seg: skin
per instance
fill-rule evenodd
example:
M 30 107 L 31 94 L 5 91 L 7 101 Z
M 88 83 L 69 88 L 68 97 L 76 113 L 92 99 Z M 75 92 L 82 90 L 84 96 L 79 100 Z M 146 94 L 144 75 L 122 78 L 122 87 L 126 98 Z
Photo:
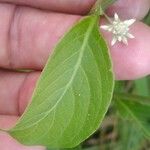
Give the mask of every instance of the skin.
M 37 80 L 48 58 L 48 55 L 52 53 L 52 49 L 60 38 L 76 21 L 80 19 L 82 15 L 86 14 L 95 2 L 95 0 L 36 0 L 36 2 L 33 0 L 0 0 L 0 42 L 0 94 L 0 128 L 9 128 L 13 126 L 26 107 L 30 99 Z M 129 44 L 128 46 L 118 43 L 112 47 L 110 46 L 110 51 L 113 63 L 114 71 L 117 80 L 127 80 L 136 79 L 150 74 L 150 28 L 138 20 L 142 19 L 147 13 L 150 7 L 150 0 L 136 0 L 133 4 L 133 0 L 118 0 L 115 4 L 110 7 L 107 11 L 110 16 L 116 11 L 122 19 L 136 18 L 137 22 L 132 26 L 130 31 L 135 37 L 135 39 L 129 40 Z M 0 132 L 0 149 L 5 150 L 11 149 L 12 150 L 44 150 L 44 147 L 28 147 L 20 144 L 5 133 Z M 35 71 L 31 73 L 20 73 L 10 70 L 13 69 L 17 69 L 22 68 L 34 69 Z M 102 31 L 109 45 L 110 45 L 112 38 L 110 33 Z M 107 24 L 106 20 L 102 18 L 101 24 Z M 56 12 L 51 11 L 58 11 Z

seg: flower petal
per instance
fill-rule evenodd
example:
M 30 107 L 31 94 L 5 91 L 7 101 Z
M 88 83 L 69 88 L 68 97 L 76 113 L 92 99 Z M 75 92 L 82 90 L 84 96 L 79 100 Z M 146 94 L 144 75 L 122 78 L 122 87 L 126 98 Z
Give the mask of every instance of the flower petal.
M 126 37 L 124 37 L 123 36 L 122 41 L 125 45 L 128 45 L 128 42 Z
M 100 28 L 110 32 L 112 32 L 113 36 L 113 38 L 111 42 L 112 47 L 117 41 L 122 42 L 127 45 L 128 45 L 128 38 L 132 38 L 131 39 L 135 37 L 133 35 L 129 33 L 129 28 L 130 30 L 129 26 L 133 24 L 136 20 L 134 19 L 127 20 L 123 21 L 121 21 L 117 13 L 115 13 L 114 16 L 114 22 L 113 20 L 112 24 L 108 25 L 104 25 L 100 26 Z
M 110 26 L 108 25 L 103 25 L 99 27 L 104 30 L 109 30 Z
M 111 25 L 108 29 L 109 33 L 110 32 L 114 29 L 113 28 Z
M 115 37 L 114 36 L 111 42 L 112 47 L 117 41 L 117 38 Z
M 137 19 L 131 19 L 129 20 L 125 20 L 124 23 L 128 26 L 132 25 L 136 20 Z
M 115 12 L 114 17 L 115 21 L 119 21 L 120 20 L 118 14 L 116 13 Z
M 117 37 L 119 42 L 123 41 L 122 40 L 122 37 L 120 36 Z
M 132 39 L 135 38 L 132 34 L 128 33 L 127 32 L 127 37 Z

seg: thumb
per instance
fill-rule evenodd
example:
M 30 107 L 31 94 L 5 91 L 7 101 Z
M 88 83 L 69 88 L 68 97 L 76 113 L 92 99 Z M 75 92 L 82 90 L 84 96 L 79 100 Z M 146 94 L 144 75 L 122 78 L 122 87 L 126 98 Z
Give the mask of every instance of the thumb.
M 146 14 L 147 14 L 150 8 L 150 0 L 134 0 L 136 1 L 132 0 L 117 0 L 113 5 L 108 8 L 107 12 L 111 17 L 116 12 L 121 17 L 124 19 L 133 18 L 137 18 L 139 20 L 143 19 Z

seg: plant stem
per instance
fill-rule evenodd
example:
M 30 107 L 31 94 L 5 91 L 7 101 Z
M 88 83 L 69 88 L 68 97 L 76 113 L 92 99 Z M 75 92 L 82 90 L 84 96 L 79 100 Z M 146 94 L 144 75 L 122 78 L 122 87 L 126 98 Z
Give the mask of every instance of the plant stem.
M 8 131 L 4 129 L 0 129 L 0 132 L 6 132 Z
M 103 12 L 103 14 L 108 21 L 109 22 L 112 24 L 112 21 L 110 17 L 108 16 L 107 15 L 107 14 Z
M 109 18 L 102 8 L 101 5 L 102 0 L 97 0 L 95 4 L 92 8 L 89 14 L 98 15 L 96 16 L 104 15 L 105 17 L 108 21 L 109 22 L 112 24 L 112 22 L 111 18 Z
M 103 0 L 97 0 L 93 6 L 89 13 L 91 16 L 91 14 L 100 16 L 102 14 L 101 1 Z

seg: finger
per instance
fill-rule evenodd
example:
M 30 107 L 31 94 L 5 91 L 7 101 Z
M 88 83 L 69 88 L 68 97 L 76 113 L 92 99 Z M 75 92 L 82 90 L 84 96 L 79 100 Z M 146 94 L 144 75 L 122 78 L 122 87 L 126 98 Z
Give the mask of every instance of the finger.
M 38 8 L 51 10 L 52 11 L 64 12 L 68 13 L 83 14 L 84 14 L 88 13 L 90 9 L 95 2 L 97 0 L 35 0 L 37 1 L 31 0 L 0 0 L 0 2 L 6 2 L 14 4 L 25 5 Z
M 136 1 L 132 0 L 117 0 L 113 5 L 109 7 L 107 11 L 109 15 L 113 16 L 113 15 L 115 12 L 119 14 L 119 15 L 122 19 L 135 18 L 139 19 L 140 20 L 144 18 L 144 17 L 148 12 L 150 8 L 150 0 L 134 0 Z
M 150 74 L 150 66 L 149 68 L 150 60 L 150 55 L 149 51 L 150 47 L 149 43 L 150 39 L 150 32 L 149 27 L 141 23 L 137 23 L 132 27 L 130 32 L 135 36 L 135 39 L 129 40 L 129 44 L 128 46 L 118 43 L 112 47 L 110 44 L 112 39 L 112 35 L 106 32 L 102 32 L 108 41 L 113 62 L 114 66 L 114 70 L 116 77 L 116 79 L 120 79 L 125 80 L 134 79 Z M 36 81 L 38 79 L 39 73 L 13 73 L 1 71 L 0 76 L 0 89 L 4 89 L 0 91 L 1 102 L 0 106 L 1 114 L 9 114 L 14 115 L 22 113 L 24 109 L 27 104 L 27 102 L 30 98 Z M 16 108 L 18 101 L 20 102 L 19 107 L 19 111 L 17 106 Z M 44 55 L 48 55 L 47 51 Z M 19 94 L 21 96 L 18 96 L 18 92 Z
M 0 4 L 0 17 L 3 18 L 0 23 L 0 67 L 9 68 L 23 68 L 42 69 L 49 55 L 49 53 L 53 48 L 58 40 L 61 38 L 65 31 L 67 31 L 79 18 L 79 16 L 72 15 L 68 15 L 53 13 L 49 13 L 34 9 L 22 7 L 17 7 L 10 5 L 6 4 L 4 5 Z
M 20 117 L 15 116 L 1 115 L 0 116 L 0 129 L 8 129 L 13 127 L 19 118 Z M 1 130 L 0 132 L 1 134 Z M 1 140 L 0 139 L 0 141 L 1 141 Z M 1 147 L 1 146 L 0 145 L 0 147 Z
M 51 13 L 46 13 L 33 9 L 22 8 L 17 10 L 14 17 L 13 21 L 13 25 L 11 25 L 10 37 L 8 38 L 4 32 L 5 31 L 1 31 L 0 42 L 0 67 L 21 68 L 27 68 L 42 69 L 47 61 L 49 53 L 50 53 L 57 42 L 62 36 L 72 25 L 75 22 L 81 17 L 75 16 L 59 14 Z M 149 43 L 150 39 L 150 27 L 138 22 L 133 25 L 132 32 L 134 36 L 135 34 L 135 39 L 130 41 L 128 46 L 116 45 L 118 46 L 112 47 L 110 46 L 112 57 L 116 74 L 116 79 L 133 79 L 141 77 L 150 73 L 149 69 L 150 59 L 150 55 L 149 51 L 150 47 Z M 5 42 L 6 39 L 9 39 L 10 42 Z M 3 12 L 6 11 L 11 10 L 9 9 L 3 10 Z M 108 34 L 106 38 L 110 39 Z M 1 25 L 6 27 L 6 24 L 5 24 Z M 8 50 L 8 44 L 10 48 Z M 9 18 L 8 16 L 4 19 Z M 4 17 L 4 15 L 0 15 Z
M 22 114 L 22 113 L 27 105 L 28 102 L 31 98 L 31 96 L 37 80 L 40 74 L 39 72 L 23 73 L 12 72 L 1 70 L 0 73 L 0 112 L 1 115 L 18 115 Z
M 40 146 L 31 146 L 33 147 L 24 146 L 19 143 L 14 139 L 7 134 L 8 133 L 0 132 L 0 149 L 5 150 L 9 150 L 11 146 L 11 150 L 45 150 L 45 148 Z M 16 122 L 19 118 L 20 117 L 12 116 L 6 116 L 0 115 L 0 128 L 7 129 L 8 129 L 14 126 Z
M 105 32 L 102 30 L 103 33 L 105 38 L 107 39 L 107 42 L 110 48 L 110 52 L 112 57 L 113 63 L 113 71 L 114 69 L 116 79 L 121 80 L 133 80 L 150 74 L 150 50 L 149 52 L 150 47 L 149 43 L 150 39 L 150 28 L 146 25 L 142 24 L 144 23 L 137 22 L 136 24 L 131 27 L 130 33 L 136 37 L 133 39 L 128 39 L 128 46 L 122 43 L 117 43 L 113 46 L 111 46 L 112 36 L 112 34 Z
M 97 0 L 66 0 L 62 1 L 60 0 L 46 0 L 40 1 L 42 0 L 36 0 L 36 2 L 32 0 L 10 0 L 0 0 L 0 2 L 7 2 L 15 4 L 24 5 L 25 5 L 38 8 L 46 9 L 54 11 L 71 13 L 80 14 L 87 14 L 96 1 Z M 148 11 L 150 7 L 150 1 L 148 0 L 135 0 L 137 1 L 129 0 L 125 0 L 127 1 L 121 0 L 117 0 L 115 4 L 111 7 L 110 7 L 109 11 L 111 14 L 115 12 L 119 13 L 123 18 L 127 18 L 132 17 L 140 19 L 144 17 Z
M 0 145 L 1 150 L 46 150 L 46 148 L 39 146 L 30 146 L 32 147 L 22 145 L 14 139 L 9 135 L 6 133 L 0 132 L 0 142 L 1 140 Z

